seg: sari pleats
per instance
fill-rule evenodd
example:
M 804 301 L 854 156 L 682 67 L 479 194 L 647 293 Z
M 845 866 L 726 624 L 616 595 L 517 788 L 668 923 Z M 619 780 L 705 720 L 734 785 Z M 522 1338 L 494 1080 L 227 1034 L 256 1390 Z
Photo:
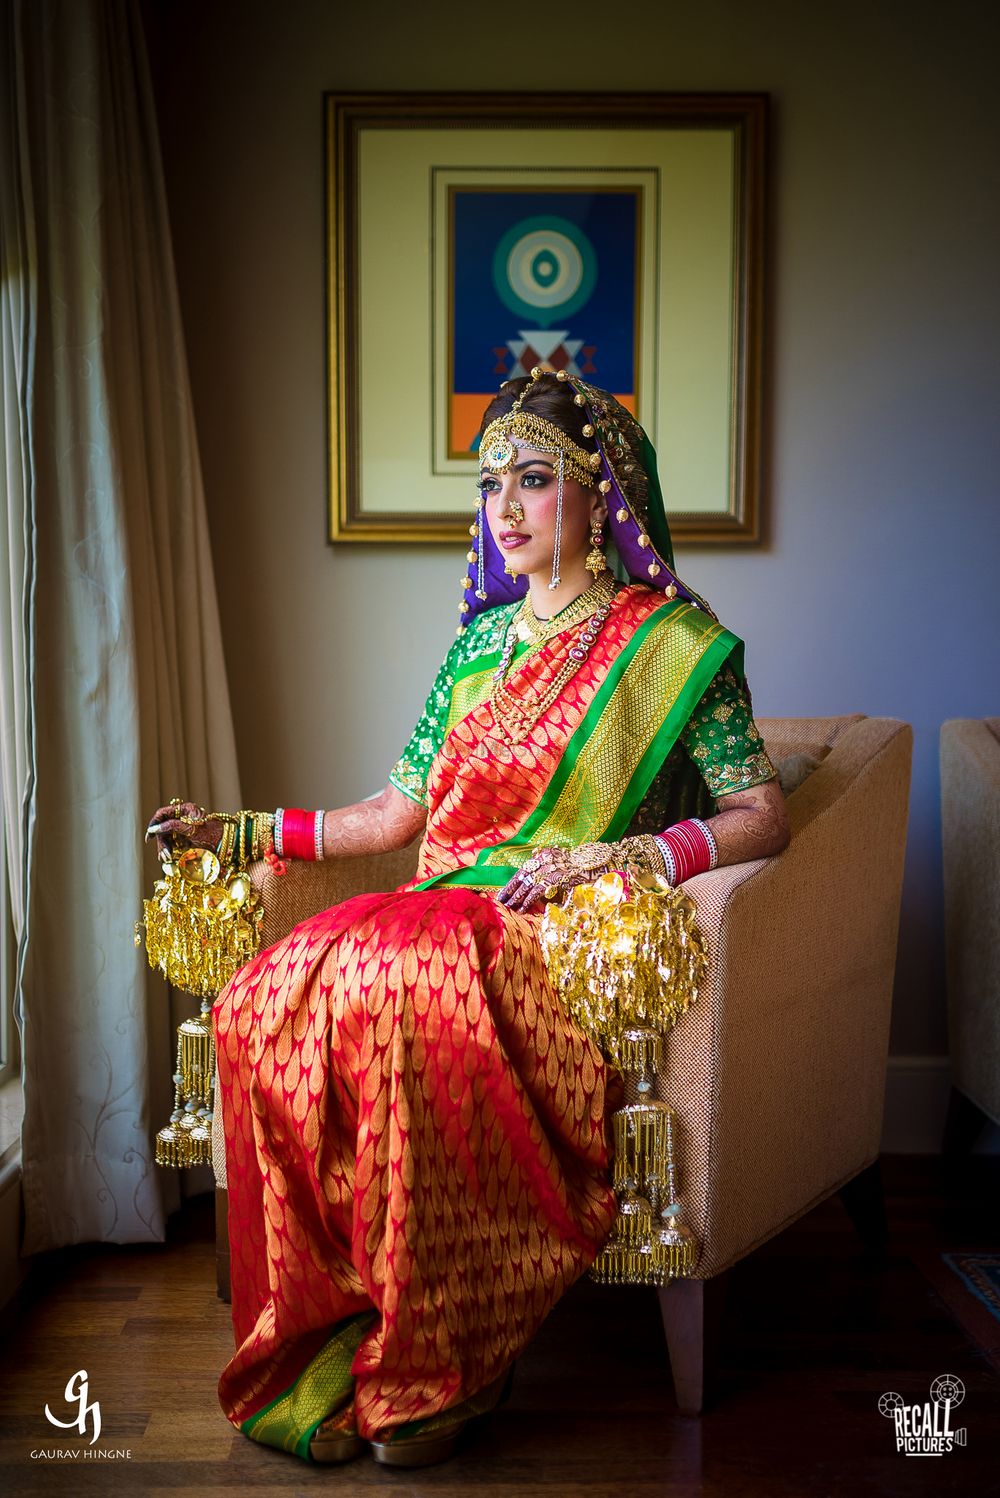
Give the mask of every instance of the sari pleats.
M 218 998 L 215 1018 L 228 1173 L 235 1355 L 221 1377 L 220 1399 L 237 1426 L 288 1390 L 342 1318 L 373 1306 L 380 1314 L 353 1357 L 356 1418 L 362 1436 L 450 1408 L 492 1381 L 524 1347 L 560 1296 L 594 1262 L 616 1216 L 604 1119 L 620 1100 L 620 1077 L 568 1018 L 549 986 L 532 919 L 471 889 L 442 888 L 358 896 L 313 917 L 241 970 Z

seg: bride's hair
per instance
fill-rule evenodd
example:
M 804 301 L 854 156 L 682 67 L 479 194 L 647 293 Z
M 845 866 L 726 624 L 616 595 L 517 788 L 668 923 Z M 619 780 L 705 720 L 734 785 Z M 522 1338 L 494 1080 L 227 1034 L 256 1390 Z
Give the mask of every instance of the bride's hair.
M 583 436 L 583 428 L 587 421 L 586 410 L 575 404 L 573 387 L 569 382 L 547 377 L 536 380 L 522 376 L 507 381 L 485 410 L 480 428 L 480 437 L 492 421 L 507 414 L 525 389 L 529 387 L 520 409 L 534 414 L 549 421 L 586 451 L 597 451 L 596 438 Z

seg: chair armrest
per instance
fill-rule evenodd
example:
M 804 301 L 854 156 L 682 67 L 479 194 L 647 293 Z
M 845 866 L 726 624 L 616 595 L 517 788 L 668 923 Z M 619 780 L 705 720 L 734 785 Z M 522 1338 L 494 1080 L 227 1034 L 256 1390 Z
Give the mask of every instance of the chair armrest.
M 709 948 L 709 970 L 698 1000 L 679 1025 L 668 1046 L 665 1096 L 677 1107 L 681 1128 L 681 1190 L 702 1249 L 697 1275 L 715 1274 L 778 1231 L 876 1157 L 880 1133 L 905 841 L 912 730 L 897 720 L 862 718 L 840 735 L 822 764 L 789 799 L 791 845 L 777 857 L 726 867 L 690 880 L 686 888 L 698 905 L 698 922 Z
M 942 725 L 940 739 L 942 834 L 950 1055 L 953 1082 L 990 1117 L 1000 1123 L 1000 736 L 1000 721 L 950 720 Z

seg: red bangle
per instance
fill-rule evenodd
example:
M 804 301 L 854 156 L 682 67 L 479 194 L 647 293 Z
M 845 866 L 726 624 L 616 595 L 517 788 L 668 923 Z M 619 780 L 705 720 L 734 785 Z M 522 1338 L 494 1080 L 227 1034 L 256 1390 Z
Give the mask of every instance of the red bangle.
M 282 849 L 285 856 L 297 859 L 312 861 L 316 861 L 316 850 L 314 833 L 315 821 L 315 813 L 307 810 L 286 808 L 283 815 L 282 838 Z
M 688 819 L 672 826 L 659 835 L 659 841 L 667 845 L 673 857 L 675 873 L 673 884 L 678 885 L 700 873 L 710 870 L 716 862 L 714 849 L 706 830 L 698 819 Z

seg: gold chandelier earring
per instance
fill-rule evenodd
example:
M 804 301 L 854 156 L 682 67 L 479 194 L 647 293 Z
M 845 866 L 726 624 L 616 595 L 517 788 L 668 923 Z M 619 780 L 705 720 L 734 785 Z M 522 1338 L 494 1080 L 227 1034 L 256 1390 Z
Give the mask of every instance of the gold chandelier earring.
M 585 568 L 597 577 L 606 570 L 607 564 L 602 548 L 604 539 L 601 525 L 595 521 L 591 528 L 591 550 L 585 561 Z

